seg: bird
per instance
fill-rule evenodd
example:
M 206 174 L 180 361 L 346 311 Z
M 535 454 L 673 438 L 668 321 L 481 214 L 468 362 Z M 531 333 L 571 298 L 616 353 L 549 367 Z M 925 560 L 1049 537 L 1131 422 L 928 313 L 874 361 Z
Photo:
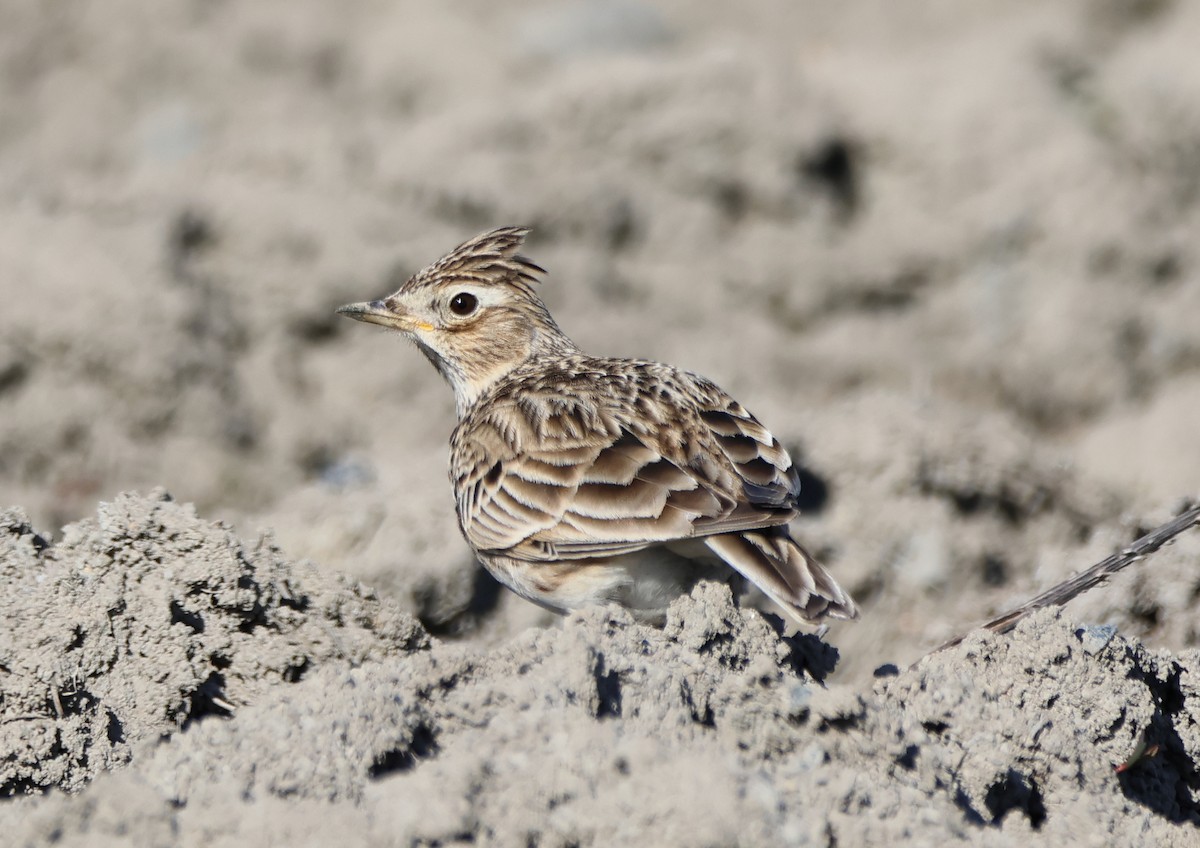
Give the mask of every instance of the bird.
M 651 360 L 596 357 L 586 354 L 561 330 L 535 288 L 546 271 L 519 253 L 530 229 L 510 225 L 479 234 L 418 272 L 386 298 L 340 306 L 340 315 L 392 329 L 413 342 L 454 390 L 457 422 L 450 437 L 449 470 L 461 532 L 483 566 L 501 583 L 528 600 L 559 613 L 600 604 L 620 604 L 639 621 L 662 624 L 669 604 L 704 579 L 722 580 L 744 588 L 747 579 L 797 624 L 859 617 L 857 605 L 817 560 L 793 539 L 786 524 L 799 513 L 800 472 L 779 440 L 740 403 L 705 377 Z

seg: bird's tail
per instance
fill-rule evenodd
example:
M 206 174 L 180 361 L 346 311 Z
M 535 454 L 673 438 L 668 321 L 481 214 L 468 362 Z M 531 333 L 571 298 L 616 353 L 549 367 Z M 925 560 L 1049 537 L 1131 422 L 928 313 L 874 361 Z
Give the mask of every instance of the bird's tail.
M 827 617 L 839 619 L 857 619 L 859 612 L 853 600 L 818 561 L 789 536 L 786 527 L 771 527 L 762 529 L 713 535 L 703 539 L 708 547 L 730 566 L 752 582 L 793 617 L 803 621 L 815 622 Z

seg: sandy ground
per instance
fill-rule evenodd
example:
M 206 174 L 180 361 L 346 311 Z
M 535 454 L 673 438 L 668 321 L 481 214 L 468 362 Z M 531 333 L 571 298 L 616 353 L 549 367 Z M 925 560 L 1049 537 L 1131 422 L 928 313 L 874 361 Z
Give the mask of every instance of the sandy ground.
M 6 2 L 0 14 L 0 510 L 0 691 L 0 826 L 14 844 L 714 844 L 1200 844 L 1200 534 L 1194 533 L 1100 589 L 1003 637 L 980 637 L 921 661 L 935 645 L 1103 557 L 1200 494 L 1200 6 L 1175 0 L 947 3 L 450 2 Z M 444 460 L 453 399 L 426 363 L 397 339 L 332 316 L 336 304 L 385 294 L 411 272 L 482 229 L 516 222 L 535 228 L 526 252 L 551 272 L 543 293 L 565 330 L 590 352 L 662 359 L 709 375 L 757 413 L 805 465 L 809 508 L 793 528 L 861 602 L 863 621 L 786 639 L 714 586 L 680 601 L 664 630 L 648 629 L 607 608 L 559 620 L 502 591 L 477 569 L 455 526 Z

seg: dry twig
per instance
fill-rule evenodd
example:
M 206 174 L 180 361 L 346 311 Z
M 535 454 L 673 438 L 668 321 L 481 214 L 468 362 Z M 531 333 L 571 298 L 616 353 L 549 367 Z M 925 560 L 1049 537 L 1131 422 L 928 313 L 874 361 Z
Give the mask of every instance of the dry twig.
M 1200 504 L 1187 509 L 1177 517 L 1146 534 L 1121 551 L 1110 556 L 1086 570 L 1060 583 L 1022 605 L 983 624 L 982 628 L 1001 634 L 1011 631 L 1017 623 L 1037 610 L 1052 606 L 1062 606 L 1077 596 L 1093 588 L 1127 566 L 1148 556 L 1189 528 L 1200 525 Z M 929 654 L 935 653 L 958 644 L 968 635 L 970 631 L 943 644 Z

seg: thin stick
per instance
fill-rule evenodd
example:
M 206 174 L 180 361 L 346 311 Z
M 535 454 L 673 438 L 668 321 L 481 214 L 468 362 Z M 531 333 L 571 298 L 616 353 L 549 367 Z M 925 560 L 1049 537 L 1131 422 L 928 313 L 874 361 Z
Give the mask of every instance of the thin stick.
M 1017 623 L 1035 611 L 1046 607 L 1063 605 L 1079 595 L 1093 588 L 1127 566 L 1148 556 L 1189 528 L 1200 525 L 1200 504 L 1186 510 L 1176 518 L 1141 537 L 1125 549 L 1108 557 L 1085 571 L 1060 583 L 1022 605 L 983 624 L 982 628 L 1001 634 L 1011 631 Z M 968 635 L 970 631 L 943 644 L 929 654 L 935 653 L 958 644 Z

